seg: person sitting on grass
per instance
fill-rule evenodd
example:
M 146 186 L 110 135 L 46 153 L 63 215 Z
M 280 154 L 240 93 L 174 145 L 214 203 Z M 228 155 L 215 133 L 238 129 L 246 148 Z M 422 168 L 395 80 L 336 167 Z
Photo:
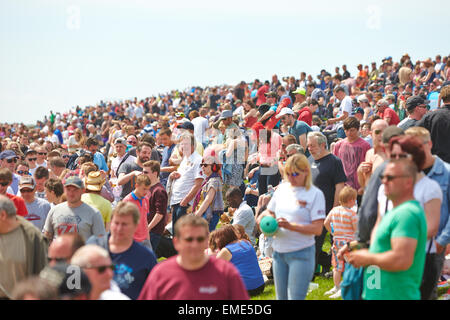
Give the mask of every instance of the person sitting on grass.
M 209 243 L 211 251 L 219 250 L 215 258 L 223 259 L 231 262 L 238 270 L 246 287 L 248 293 L 251 297 L 261 294 L 264 290 L 265 285 L 263 276 L 259 266 L 255 250 L 250 241 L 244 240 L 240 240 L 235 228 L 231 225 L 226 225 L 213 231 L 210 235 L 210 239 Z
M 357 191 L 349 186 L 345 186 L 339 193 L 339 206 L 333 208 L 328 215 L 324 223 L 325 228 L 328 230 L 333 237 L 332 254 L 333 278 L 335 286 L 324 294 L 329 295 L 332 299 L 341 297 L 340 283 L 344 269 L 345 260 L 336 258 L 339 251 L 347 242 L 355 240 L 355 236 L 357 228 L 357 213 L 352 209 L 355 205 L 357 196 Z

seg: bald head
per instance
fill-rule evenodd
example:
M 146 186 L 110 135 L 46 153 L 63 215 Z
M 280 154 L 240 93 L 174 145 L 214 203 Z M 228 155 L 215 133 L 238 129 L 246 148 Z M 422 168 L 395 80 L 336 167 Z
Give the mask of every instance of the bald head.
M 73 255 L 78 249 L 84 245 L 84 241 L 80 235 L 71 233 L 69 234 L 64 234 L 53 240 L 48 250 L 49 263 L 51 267 L 56 264 L 59 260 L 63 260 L 68 263 L 69 263 Z

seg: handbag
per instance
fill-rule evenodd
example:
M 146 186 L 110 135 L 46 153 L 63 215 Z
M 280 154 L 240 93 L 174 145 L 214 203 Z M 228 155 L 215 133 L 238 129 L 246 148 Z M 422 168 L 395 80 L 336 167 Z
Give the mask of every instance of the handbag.
M 343 275 L 343 279 L 341 283 L 341 295 L 344 300 L 361 300 L 362 298 L 363 285 L 364 271 L 364 267 L 356 268 L 352 265 L 348 263 L 345 263 L 345 269 Z
M 439 279 L 440 274 L 439 273 L 438 258 L 436 253 L 430 253 L 433 241 L 433 239 L 431 239 L 426 255 L 422 280 L 420 288 L 421 296 L 421 300 L 432 300 L 433 291 L 436 286 Z

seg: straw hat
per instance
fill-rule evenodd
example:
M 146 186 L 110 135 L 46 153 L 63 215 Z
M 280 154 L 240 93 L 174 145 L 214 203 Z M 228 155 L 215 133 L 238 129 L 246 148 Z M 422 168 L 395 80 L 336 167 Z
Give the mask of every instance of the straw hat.
M 87 177 L 85 179 L 85 185 L 87 190 L 94 191 L 101 191 L 102 188 L 105 182 L 105 178 L 103 176 L 100 171 L 94 171 L 89 173 Z

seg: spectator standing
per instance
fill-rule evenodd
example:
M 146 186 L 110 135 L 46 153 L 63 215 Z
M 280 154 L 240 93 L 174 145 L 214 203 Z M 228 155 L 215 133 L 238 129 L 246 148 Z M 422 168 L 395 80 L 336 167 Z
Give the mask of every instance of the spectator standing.
M 266 211 L 259 215 L 257 223 L 259 223 L 263 217 L 269 215 L 277 218 L 279 228 L 273 242 L 273 269 L 277 299 L 282 300 L 301 300 L 305 299 L 310 281 L 313 277 L 314 269 L 315 244 L 314 235 L 321 235 L 325 216 L 325 199 L 323 193 L 316 187 L 312 185 L 312 178 L 309 164 L 307 158 L 303 155 L 298 154 L 288 158 L 285 169 L 285 177 L 286 181 L 277 188 L 267 207 Z
M 340 286 L 343 271 L 344 271 L 344 259 L 338 259 L 338 252 L 347 242 L 355 240 L 355 236 L 357 228 L 357 213 L 353 209 L 356 203 L 357 194 L 356 190 L 346 185 L 339 194 L 339 206 L 333 208 L 329 213 L 324 223 L 325 228 L 333 235 L 332 253 L 333 277 L 334 287 L 325 293 L 325 295 L 330 295 L 330 298 L 337 298 L 341 297 Z
M 0 299 L 12 299 L 12 291 L 16 283 L 30 276 L 37 275 L 47 264 L 47 251 L 48 245 L 41 233 L 35 226 L 23 218 L 16 215 L 17 211 L 13 202 L 7 197 L 0 195 L 0 271 Z
M 209 228 L 208 223 L 203 218 L 193 215 L 188 215 L 179 219 L 175 225 L 173 242 L 178 254 L 158 264 L 152 271 L 146 281 L 138 300 L 248 300 L 249 298 L 246 288 L 237 269 L 230 262 L 210 256 L 205 253 L 208 246 Z
M 141 217 L 139 209 L 132 202 L 121 201 L 114 210 L 111 223 L 111 232 L 105 237 L 98 238 L 94 236 L 88 240 L 88 244 L 96 244 L 107 250 L 115 267 L 113 280 L 119 287 L 121 291 L 131 299 L 136 300 L 151 270 L 157 263 L 155 255 L 151 249 L 141 245 L 133 239 L 140 222 Z
M 147 217 L 148 227 L 150 234 L 150 239 L 153 249 L 156 251 L 161 238 L 163 235 L 167 221 L 168 197 L 166 190 L 160 182 L 159 175 L 160 177 L 160 166 L 159 162 L 152 160 L 144 163 L 143 173 L 147 175 L 150 179 L 150 188 L 148 196 L 149 198 L 149 209 Z
M 25 218 L 35 226 L 41 231 L 42 231 L 45 222 L 49 211 L 51 207 L 48 201 L 40 198 L 35 197 L 36 186 L 34 180 L 31 176 L 24 176 L 20 178 L 19 187 L 21 195 L 25 202 L 28 211 L 28 215 Z

